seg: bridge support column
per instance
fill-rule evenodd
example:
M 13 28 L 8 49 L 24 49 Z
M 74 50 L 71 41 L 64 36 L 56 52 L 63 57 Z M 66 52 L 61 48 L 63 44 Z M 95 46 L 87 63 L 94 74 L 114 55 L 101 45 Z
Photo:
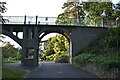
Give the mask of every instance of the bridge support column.
M 22 51 L 23 49 L 22 56 L 22 60 L 21 61 L 23 65 L 38 65 L 38 39 L 35 37 L 33 37 L 32 32 L 33 34 L 32 29 L 23 28 L 23 37 L 24 35 L 23 40 Z M 37 35 L 36 31 L 34 29 L 34 35 Z

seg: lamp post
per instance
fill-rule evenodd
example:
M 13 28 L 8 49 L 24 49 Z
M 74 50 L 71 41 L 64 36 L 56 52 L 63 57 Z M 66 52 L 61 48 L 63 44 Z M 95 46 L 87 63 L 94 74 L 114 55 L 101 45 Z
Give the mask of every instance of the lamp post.
M 106 16 L 105 13 L 105 9 L 102 14 L 101 13 L 102 19 L 101 24 L 102 22 L 102 27 L 104 27 L 104 17 Z

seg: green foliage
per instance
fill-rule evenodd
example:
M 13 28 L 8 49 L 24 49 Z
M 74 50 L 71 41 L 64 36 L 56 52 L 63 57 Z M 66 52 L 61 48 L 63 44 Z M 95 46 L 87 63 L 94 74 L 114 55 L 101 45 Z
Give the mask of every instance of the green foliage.
M 74 56 L 73 62 L 75 63 L 79 63 L 77 64 L 82 63 L 89 61 L 89 60 L 91 57 L 95 57 L 97 55 L 94 54 L 84 53 L 79 55 L 75 57 Z
M 58 17 L 56 21 L 57 24 L 74 24 L 72 25 L 77 24 L 77 21 L 76 21 L 78 18 L 79 22 L 83 23 L 81 21 L 83 20 L 83 16 L 85 16 L 84 9 L 83 11 L 82 6 L 78 6 L 78 5 L 82 5 L 77 3 L 76 4 L 73 2 L 66 1 L 68 2 L 64 3 L 63 7 L 61 8 L 64 9 L 64 12 L 58 15 Z M 71 17 L 71 18 L 70 19 L 70 17 Z
M 69 53 L 65 52 L 57 56 L 60 57 L 68 57 L 69 55 Z
M 47 44 L 43 47 L 45 47 L 45 51 L 44 56 L 42 55 L 44 54 L 40 55 L 46 59 L 46 61 L 54 61 L 55 58 L 65 56 L 69 56 L 69 44 L 67 40 L 64 36 L 60 34 L 56 34 L 55 36 L 48 39 Z M 46 57 L 47 58 L 45 58 L 45 57 Z
M 9 42 L 5 44 L 2 48 L 2 53 L 4 58 L 9 58 L 10 57 L 15 58 L 17 56 L 18 58 L 19 54 L 20 56 L 18 48 L 15 48 L 13 44 L 12 46 Z
M 21 60 L 21 55 L 19 54 L 18 53 L 14 59 L 17 60 Z
M 9 61 L 6 57 L 4 60 L 3 58 L 3 63 L 17 63 L 17 61 Z
M 120 68 L 120 57 L 117 55 L 120 55 L 120 52 L 116 52 L 118 53 L 112 53 L 114 54 L 107 56 L 109 55 L 98 55 L 94 54 L 86 53 L 81 54 L 73 58 L 73 62 L 77 64 L 83 64 L 91 62 L 92 63 L 96 63 L 102 65 L 103 68 L 107 69 Z
M 2 74 L 3 80 L 6 78 L 21 78 L 27 73 L 25 71 L 17 69 L 10 68 L 4 67 L 3 69 L 2 67 L 3 76 Z
M 104 17 L 100 15 L 104 12 L 102 11 L 105 11 L 105 15 L 106 15 L 104 19 L 106 18 L 106 19 L 110 21 L 109 22 L 105 22 L 106 27 L 107 26 L 112 26 L 110 25 L 115 24 L 117 23 L 113 22 L 109 20 L 115 20 L 113 21 L 117 20 L 115 19 L 120 20 L 120 16 L 119 18 L 120 12 L 120 8 L 119 10 L 120 5 L 119 5 L 120 3 L 116 4 L 114 4 L 111 2 L 84 2 L 80 3 L 70 2 L 67 0 L 66 4 L 65 2 L 62 8 L 63 10 L 64 8 L 64 12 L 58 15 L 58 17 L 56 21 L 57 24 L 77 24 L 75 23 L 82 25 L 94 25 L 101 26 L 101 19 Z

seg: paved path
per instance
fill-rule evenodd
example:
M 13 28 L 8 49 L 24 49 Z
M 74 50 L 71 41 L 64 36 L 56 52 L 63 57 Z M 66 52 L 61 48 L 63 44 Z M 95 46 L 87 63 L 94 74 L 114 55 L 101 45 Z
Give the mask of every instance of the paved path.
M 95 78 L 97 77 L 93 75 L 79 69 L 70 64 L 66 64 L 56 63 L 41 63 L 41 67 L 40 65 L 38 69 L 35 70 L 37 71 L 34 71 L 27 76 L 27 78 Z
M 22 66 L 20 63 L 4 64 L 4 66 L 16 68 L 27 70 L 28 70 L 32 73 L 30 73 L 25 77 L 28 78 L 97 78 L 97 77 L 91 74 L 79 69 L 74 66 L 70 64 L 62 63 L 54 63 L 50 62 L 52 63 L 48 62 L 40 62 L 40 65 L 38 66 Z

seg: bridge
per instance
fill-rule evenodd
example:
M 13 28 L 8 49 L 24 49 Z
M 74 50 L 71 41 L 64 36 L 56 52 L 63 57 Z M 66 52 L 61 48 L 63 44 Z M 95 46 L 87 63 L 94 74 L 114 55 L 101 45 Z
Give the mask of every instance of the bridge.
M 44 36 L 50 33 L 57 32 L 55 33 L 59 33 L 65 36 L 67 39 L 69 43 L 70 47 L 70 63 L 72 63 L 72 58 L 83 49 L 88 46 L 91 42 L 92 41 L 97 38 L 97 36 L 106 31 L 106 28 L 102 27 L 89 26 L 89 27 L 86 25 L 83 26 L 83 25 L 78 24 L 74 23 L 76 24 L 71 23 L 66 25 L 67 24 L 56 24 L 55 21 L 57 19 L 53 20 L 52 18 L 52 22 L 50 22 L 48 21 L 49 19 L 48 17 L 44 17 L 45 20 L 48 20 L 46 21 L 39 21 L 39 18 L 37 16 L 33 18 L 34 20 L 29 21 L 26 16 L 24 17 L 7 17 L 3 19 L 7 19 L 6 20 L 4 24 L 2 24 L 2 34 L 3 34 L 11 38 L 19 44 L 22 48 L 22 56 L 21 63 L 24 65 L 38 65 L 38 57 L 39 43 Z M 18 36 L 18 33 L 22 32 L 23 37 L 21 40 Z M 13 33 L 13 32 L 17 34 L 15 36 Z M 30 54 L 32 55 L 29 55 Z

